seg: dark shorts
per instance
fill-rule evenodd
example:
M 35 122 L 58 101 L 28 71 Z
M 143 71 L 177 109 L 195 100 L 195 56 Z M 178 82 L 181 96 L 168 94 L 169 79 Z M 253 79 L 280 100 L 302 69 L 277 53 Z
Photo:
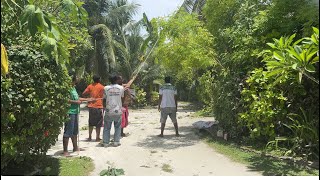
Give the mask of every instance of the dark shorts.
M 103 119 L 103 109 L 97 108 L 89 108 L 89 126 L 91 126 L 102 127 Z
M 78 123 L 78 114 L 69 114 L 69 116 L 70 120 L 66 122 L 65 122 L 64 126 L 65 125 L 63 137 L 68 137 L 77 136 L 78 134 L 78 128 L 79 130 Z

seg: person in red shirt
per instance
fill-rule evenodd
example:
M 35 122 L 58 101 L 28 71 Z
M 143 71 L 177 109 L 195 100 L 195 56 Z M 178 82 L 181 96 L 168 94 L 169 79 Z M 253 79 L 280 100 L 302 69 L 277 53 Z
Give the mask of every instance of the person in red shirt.
M 88 101 L 89 115 L 89 136 L 88 141 L 92 141 L 92 135 L 93 127 L 96 127 L 96 142 L 100 142 L 100 132 L 103 122 L 103 99 L 102 101 L 104 90 L 104 86 L 100 83 L 101 79 L 99 75 L 94 75 L 93 78 L 93 83 L 88 86 L 82 94 L 84 96 L 90 96 L 90 98 L 97 99 L 97 100 L 89 102 Z

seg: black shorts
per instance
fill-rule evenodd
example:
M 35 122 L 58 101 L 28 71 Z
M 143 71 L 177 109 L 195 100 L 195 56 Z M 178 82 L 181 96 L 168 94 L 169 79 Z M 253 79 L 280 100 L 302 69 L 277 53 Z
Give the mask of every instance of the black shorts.
M 103 109 L 97 108 L 89 108 L 89 126 L 91 126 L 102 127 L 103 119 Z

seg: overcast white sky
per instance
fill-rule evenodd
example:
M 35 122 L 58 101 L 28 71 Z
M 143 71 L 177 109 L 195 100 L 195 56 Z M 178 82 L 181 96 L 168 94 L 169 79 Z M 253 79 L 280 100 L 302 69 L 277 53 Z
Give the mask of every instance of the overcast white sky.
M 178 7 L 182 4 L 184 0 L 129 0 L 130 2 L 134 2 L 141 5 L 138 13 L 135 17 L 134 19 L 137 20 L 141 19 L 143 15 L 143 12 L 145 12 L 150 20 L 153 18 L 161 16 L 166 16 L 171 14 L 175 11 L 176 11 Z

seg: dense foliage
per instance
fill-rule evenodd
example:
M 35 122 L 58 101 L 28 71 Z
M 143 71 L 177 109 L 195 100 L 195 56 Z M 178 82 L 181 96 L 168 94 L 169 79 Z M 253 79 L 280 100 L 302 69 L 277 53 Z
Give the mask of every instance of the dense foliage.
M 10 163 L 16 165 L 28 159 L 36 157 L 32 155 L 45 154 L 50 147 L 56 142 L 62 126 L 67 119 L 68 99 L 71 80 L 68 74 L 69 61 L 77 62 L 84 55 L 80 52 L 91 48 L 87 44 L 89 35 L 84 27 L 86 23 L 86 13 L 81 6 L 82 2 L 65 0 L 60 2 L 48 0 L 44 1 L 18 1 L 6 0 L 1 3 L 1 42 L 6 48 L 8 53 L 9 67 L 9 74 L 1 76 L 1 171 L 4 172 Z
M 311 159 L 319 159 L 319 27 L 319 2 L 311 0 L 186 0 L 178 10 L 171 16 L 149 20 L 146 14 L 138 21 L 134 21 L 133 17 L 137 12 L 139 5 L 125 0 L 64 0 L 60 1 L 50 0 L 2 0 L 1 5 L 1 41 L 8 53 L 9 72 L 1 74 L 1 128 L 2 132 L 1 143 L 1 169 L 5 170 L 8 163 L 18 163 L 35 154 L 45 153 L 56 140 L 66 116 L 67 101 L 70 79 L 67 72 L 72 71 L 84 79 L 77 87 L 80 94 L 91 81 L 93 74 L 101 75 L 104 85 L 108 84 L 108 77 L 114 73 L 120 73 L 127 82 L 135 76 L 134 88 L 136 92 L 135 106 L 140 107 L 147 104 L 156 105 L 158 100 L 158 88 L 163 82 L 164 76 L 170 75 L 178 89 L 179 100 L 200 101 L 203 105 L 203 112 L 214 116 L 223 130 L 232 138 L 238 141 L 265 146 L 269 149 L 284 151 L 286 155 L 296 155 Z
M 203 113 L 212 114 L 226 133 L 232 138 L 262 145 L 269 143 L 268 148 L 287 148 L 287 154 L 296 155 L 306 154 L 309 158 L 318 158 L 319 130 L 318 132 L 319 114 L 318 92 L 319 84 L 319 67 L 318 62 L 319 54 L 317 29 L 319 25 L 319 5 L 316 1 L 300 0 L 274 0 L 270 1 L 252 0 L 235 1 L 231 0 L 220 1 L 216 0 L 207 0 L 205 6 L 197 6 L 200 1 L 185 1 L 180 10 L 174 15 L 163 21 L 159 29 L 164 35 L 163 40 L 156 52 L 160 52 L 156 56 L 167 71 L 174 75 L 180 94 L 187 93 L 196 97 L 190 99 L 201 101 L 204 106 Z M 183 9 L 190 14 L 182 13 Z
M 192 90 L 196 85 L 196 80 L 211 67 L 216 63 L 214 56 L 215 55 L 213 49 L 211 48 L 213 39 L 210 33 L 204 28 L 204 24 L 200 21 L 197 20 L 197 16 L 188 14 L 182 11 L 167 20 L 163 19 L 159 19 L 159 26 L 161 27 L 160 40 L 159 45 L 155 53 L 156 59 L 165 67 L 165 74 L 175 77 L 178 86 L 188 91 L 184 94 L 180 94 L 180 97 L 184 97 L 185 100 L 190 100 L 192 96 L 187 99 L 187 97 Z
M 66 97 L 69 97 L 70 80 L 61 66 L 54 61 L 50 61 L 39 52 L 29 47 L 25 48 L 10 46 L 9 56 L 10 62 L 10 73 L 9 77 L 1 77 L 1 142 L 1 170 L 10 162 L 13 161 L 18 163 L 23 161 L 28 158 L 33 154 L 38 154 L 45 153 L 55 143 L 60 132 L 60 128 L 67 119 L 66 115 L 68 106 Z

